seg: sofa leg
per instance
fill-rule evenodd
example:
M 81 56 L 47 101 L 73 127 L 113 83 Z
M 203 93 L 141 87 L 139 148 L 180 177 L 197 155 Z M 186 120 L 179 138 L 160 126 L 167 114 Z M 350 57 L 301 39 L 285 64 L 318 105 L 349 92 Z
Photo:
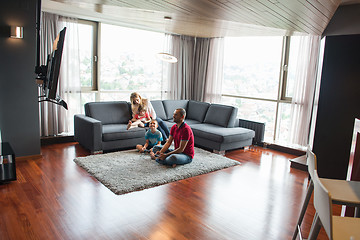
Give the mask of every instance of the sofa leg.
M 103 150 L 100 150 L 96 151 L 91 151 L 91 155 L 102 154 L 103 152 Z
M 217 154 L 222 155 L 224 156 L 225 154 L 225 150 L 220 151 L 213 149 L 213 153 Z

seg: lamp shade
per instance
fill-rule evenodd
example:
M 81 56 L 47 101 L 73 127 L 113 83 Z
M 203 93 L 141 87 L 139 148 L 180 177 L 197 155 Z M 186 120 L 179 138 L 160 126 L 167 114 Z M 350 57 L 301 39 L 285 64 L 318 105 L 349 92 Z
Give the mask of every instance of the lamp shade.
M 165 61 L 171 63 L 176 63 L 178 60 L 175 56 L 171 55 L 172 54 L 161 52 L 163 53 L 158 53 L 157 56 L 160 60 Z

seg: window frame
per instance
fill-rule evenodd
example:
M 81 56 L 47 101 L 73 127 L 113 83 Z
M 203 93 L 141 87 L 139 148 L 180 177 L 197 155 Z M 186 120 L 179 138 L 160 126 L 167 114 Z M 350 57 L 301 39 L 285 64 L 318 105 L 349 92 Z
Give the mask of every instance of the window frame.
M 98 59 L 99 40 L 98 42 L 99 30 L 99 23 L 94 21 L 79 19 L 77 24 L 81 24 L 91 26 L 93 30 L 92 33 L 92 40 L 93 44 L 92 49 L 92 54 L 91 59 L 92 57 L 92 72 L 91 87 L 83 86 L 81 86 L 81 90 L 82 92 L 86 92 L 97 91 L 98 89 L 98 66 L 99 62 Z
M 280 72 L 281 70 L 280 77 L 280 82 L 279 86 L 281 87 L 279 100 L 282 101 L 291 103 L 292 99 L 292 97 L 286 95 L 288 83 L 288 66 L 289 62 L 290 46 L 291 37 L 289 36 L 284 36 L 283 39 L 282 59 L 281 63 Z

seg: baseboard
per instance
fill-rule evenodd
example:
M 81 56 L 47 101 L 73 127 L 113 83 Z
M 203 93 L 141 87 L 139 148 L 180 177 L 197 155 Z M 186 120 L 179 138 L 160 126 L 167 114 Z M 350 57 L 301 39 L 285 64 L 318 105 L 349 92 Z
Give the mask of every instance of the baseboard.
M 38 154 L 40 155 L 32 155 L 26 156 L 16 157 L 16 162 L 31 160 L 35 160 L 43 157 L 41 156 L 43 155 Z
M 290 159 L 290 167 L 296 169 L 300 169 L 298 170 L 306 171 L 307 173 L 308 169 L 306 157 L 306 155 L 305 155 L 292 159 Z
M 75 142 L 74 137 L 73 135 L 68 135 L 66 136 L 60 136 L 42 137 L 41 140 L 41 145 L 47 145 L 60 143 L 64 143 Z
M 288 147 L 275 144 L 268 143 L 264 143 L 263 146 L 264 147 L 274 150 L 280 151 L 281 152 L 290 154 L 294 155 L 299 156 L 305 155 L 306 153 L 305 151 L 293 148 Z

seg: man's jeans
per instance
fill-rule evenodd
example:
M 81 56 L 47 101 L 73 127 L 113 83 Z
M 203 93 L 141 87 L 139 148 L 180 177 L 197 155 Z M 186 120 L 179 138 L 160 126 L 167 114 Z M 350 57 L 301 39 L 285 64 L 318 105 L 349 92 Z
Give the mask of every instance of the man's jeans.
M 192 162 L 192 158 L 189 156 L 183 153 L 178 153 L 180 154 L 172 154 L 169 156 L 165 158 L 165 160 L 156 159 L 157 162 L 164 165 L 168 165 L 173 166 L 174 164 L 179 165 L 187 164 L 191 162 Z M 162 146 L 157 145 L 153 147 L 153 152 L 156 153 L 156 152 L 161 150 Z M 173 151 L 173 149 L 169 149 L 164 153 L 167 153 Z

